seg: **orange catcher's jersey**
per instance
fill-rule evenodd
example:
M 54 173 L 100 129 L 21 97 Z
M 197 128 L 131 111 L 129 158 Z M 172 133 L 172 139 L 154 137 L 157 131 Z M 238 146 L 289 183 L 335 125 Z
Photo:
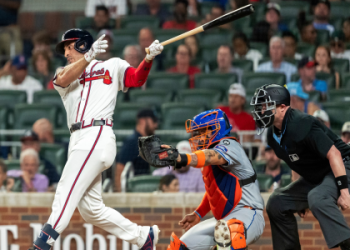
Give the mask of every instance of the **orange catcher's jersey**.
M 68 86 L 64 88 L 56 84 L 56 75 L 64 69 L 59 67 L 53 80 L 55 89 L 59 92 L 65 107 L 67 114 L 67 121 L 68 129 L 73 123 L 82 122 L 82 127 L 87 127 L 92 124 L 93 120 L 99 120 L 103 119 L 107 121 L 107 124 L 111 124 L 117 97 L 117 92 L 121 90 L 126 92 L 128 88 L 124 86 L 124 78 L 126 70 L 130 65 L 125 61 L 119 58 L 112 58 L 106 61 L 101 61 L 93 60 L 87 67 L 82 75 Z

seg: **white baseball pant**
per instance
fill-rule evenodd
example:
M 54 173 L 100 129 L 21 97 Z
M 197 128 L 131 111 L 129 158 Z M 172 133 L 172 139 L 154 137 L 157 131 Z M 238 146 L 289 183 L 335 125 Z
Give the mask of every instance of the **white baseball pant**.
M 137 245 L 140 249 L 145 242 L 150 229 L 148 226 L 139 226 L 122 216 L 120 213 L 113 209 L 105 206 L 102 199 L 102 194 L 101 172 L 109 168 L 112 164 L 116 155 L 116 147 L 115 136 L 111 127 L 107 126 L 92 126 L 94 127 L 78 130 L 72 133 L 69 146 L 68 160 L 63 171 L 61 178 L 58 184 L 52 207 L 52 212 L 47 223 L 49 223 L 60 235 L 68 225 L 77 206 L 80 213 L 85 221 L 103 229 L 121 239 Z M 53 245 L 54 241 L 51 237 L 47 243 Z

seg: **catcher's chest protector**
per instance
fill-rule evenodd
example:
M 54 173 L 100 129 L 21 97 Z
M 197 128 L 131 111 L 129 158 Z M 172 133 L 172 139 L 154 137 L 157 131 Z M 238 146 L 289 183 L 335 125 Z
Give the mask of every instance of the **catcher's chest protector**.
M 233 174 L 224 170 L 222 167 L 213 165 L 211 166 L 203 167 L 202 173 L 205 186 L 210 205 L 211 210 L 215 218 L 219 220 L 225 217 L 236 207 L 240 200 L 242 196 L 242 189 L 239 183 L 239 178 Z M 235 139 L 234 137 L 229 139 Z

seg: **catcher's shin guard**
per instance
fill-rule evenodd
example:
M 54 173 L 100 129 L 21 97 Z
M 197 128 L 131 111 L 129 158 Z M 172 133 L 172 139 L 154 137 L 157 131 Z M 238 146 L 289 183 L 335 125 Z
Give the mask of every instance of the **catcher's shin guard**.
M 183 242 L 176 236 L 174 232 L 171 235 L 170 240 L 170 244 L 168 246 L 167 250 L 189 250 L 184 242 Z
M 46 250 L 50 250 L 51 246 L 45 242 L 47 242 L 47 241 L 50 237 L 55 240 L 59 237 L 59 233 L 58 233 L 54 230 L 50 224 L 45 224 L 42 229 L 40 234 L 33 244 L 33 249 Z
M 215 227 L 214 236 L 214 241 L 216 242 L 218 250 L 244 250 L 247 248 L 245 234 L 245 230 L 243 222 L 239 220 L 235 219 L 228 220 L 230 221 L 220 220 L 218 221 Z

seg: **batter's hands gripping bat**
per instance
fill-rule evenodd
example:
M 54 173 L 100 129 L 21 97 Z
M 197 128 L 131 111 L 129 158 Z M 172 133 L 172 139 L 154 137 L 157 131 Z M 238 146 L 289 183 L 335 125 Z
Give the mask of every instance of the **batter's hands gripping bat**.
M 164 46 L 177 41 L 185 38 L 199 33 L 222 25 L 233 21 L 249 15 L 253 13 L 254 13 L 254 8 L 252 4 L 250 4 L 233 11 L 232 11 L 213 20 L 203 25 L 184 33 L 178 36 L 172 38 L 161 43 Z M 149 54 L 149 50 L 147 47 L 145 50 L 147 54 Z

